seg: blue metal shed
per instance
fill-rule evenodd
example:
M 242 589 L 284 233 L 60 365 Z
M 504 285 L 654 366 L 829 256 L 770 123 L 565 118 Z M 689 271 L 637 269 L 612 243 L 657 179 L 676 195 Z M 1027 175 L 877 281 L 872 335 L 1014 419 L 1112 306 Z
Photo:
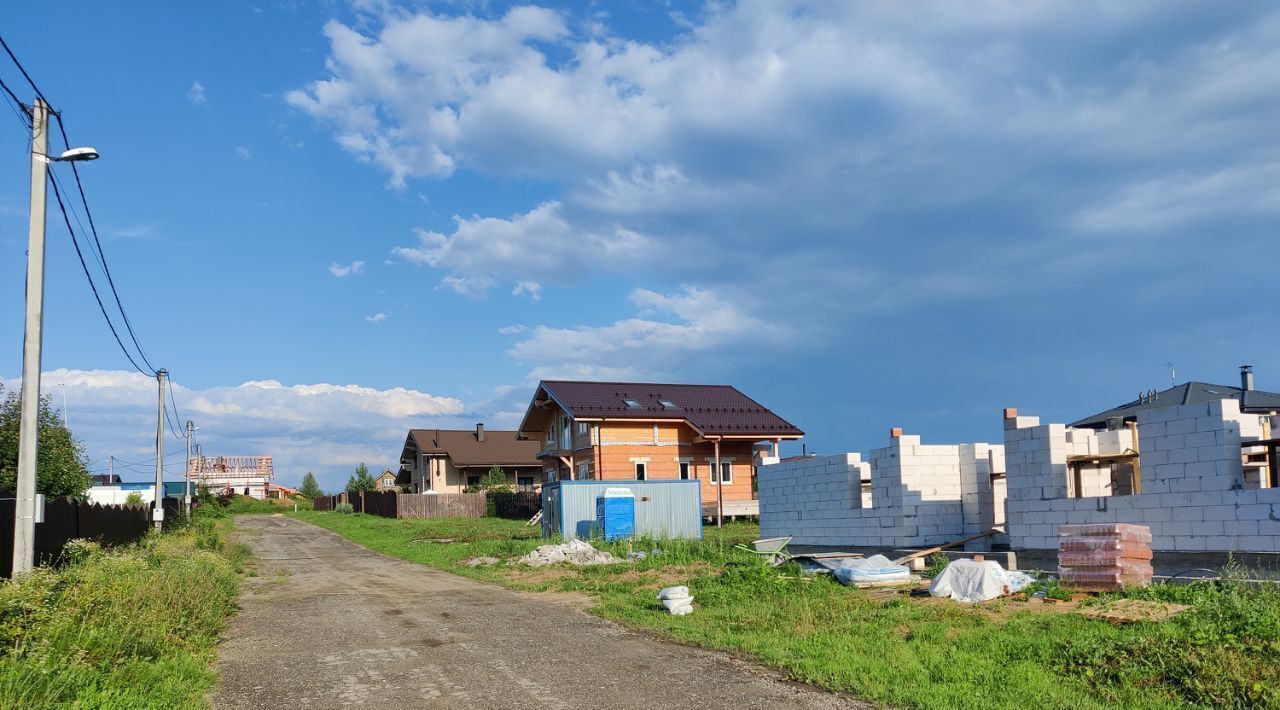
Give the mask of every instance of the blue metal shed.
M 654 480 L 650 481 L 580 480 L 549 483 L 542 487 L 542 537 L 560 536 L 567 540 L 601 536 L 596 520 L 596 500 L 610 488 L 628 488 L 635 496 L 634 517 L 634 536 L 667 539 L 700 539 L 702 535 L 701 487 L 699 480 Z

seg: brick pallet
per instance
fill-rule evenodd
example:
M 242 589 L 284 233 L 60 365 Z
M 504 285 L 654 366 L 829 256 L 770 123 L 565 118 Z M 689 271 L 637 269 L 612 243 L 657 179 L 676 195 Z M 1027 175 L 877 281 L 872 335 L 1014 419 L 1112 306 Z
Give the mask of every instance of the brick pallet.
M 1063 525 L 1058 528 L 1059 548 L 1059 573 L 1063 585 L 1075 590 L 1100 592 L 1115 591 L 1128 587 L 1150 585 L 1153 576 L 1150 528 L 1146 526 L 1127 524 L 1094 524 Z

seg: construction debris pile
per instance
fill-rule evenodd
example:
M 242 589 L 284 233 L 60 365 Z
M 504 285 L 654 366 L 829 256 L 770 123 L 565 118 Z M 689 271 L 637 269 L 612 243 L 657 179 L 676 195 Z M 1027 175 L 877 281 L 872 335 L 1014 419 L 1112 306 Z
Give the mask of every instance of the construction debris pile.
M 582 566 L 589 565 L 614 564 L 622 561 L 610 553 L 598 550 L 588 543 L 578 540 L 573 540 L 562 544 L 542 545 L 520 559 L 521 563 L 535 567 L 554 564 L 565 563 Z
M 1151 543 L 1152 535 L 1147 526 L 1129 524 L 1108 523 L 1064 525 L 1059 527 L 1059 572 L 1062 583 L 1075 590 L 1097 592 L 1115 591 L 1126 587 L 1150 585 L 1153 576 Z
M 857 586 L 877 586 L 909 583 L 911 579 L 910 571 L 905 565 L 895 564 L 883 555 L 877 554 L 865 559 L 855 558 L 842 561 L 832 574 L 841 584 Z

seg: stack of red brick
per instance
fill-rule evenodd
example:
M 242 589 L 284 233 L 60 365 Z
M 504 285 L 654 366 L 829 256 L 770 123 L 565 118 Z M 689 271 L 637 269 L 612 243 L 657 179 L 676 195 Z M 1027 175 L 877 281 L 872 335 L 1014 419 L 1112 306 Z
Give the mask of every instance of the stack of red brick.
M 1127 587 L 1150 585 L 1153 576 L 1151 543 L 1152 537 L 1148 526 L 1109 523 L 1064 525 L 1059 527 L 1059 573 L 1063 585 L 1079 591 L 1114 591 Z

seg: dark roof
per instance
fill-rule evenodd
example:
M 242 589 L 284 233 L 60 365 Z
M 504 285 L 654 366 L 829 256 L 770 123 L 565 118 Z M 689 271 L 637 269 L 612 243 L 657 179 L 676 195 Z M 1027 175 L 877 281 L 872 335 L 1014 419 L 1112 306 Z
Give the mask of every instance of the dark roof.
M 509 466 L 540 466 L 536 455 L 540 447 L 537 441 L 518 439 L 515 431 L 485 430 L 484 441 L 479 441 L 476 430 L 412 429 L 406 442 L 406 455 L 411 441 L 418 452 L 447 455 L 457 467 L 504 465 Z
M 1073 427 L 1104 428 L 1108 418 L 1119 417 L 1128 420 L 1135 420 L 1139 411 L 1162 407 L 1202 403 L 1225 399 L 1234 399 L 1240 402 L 1240 412 L 1262 414 L 1280 410 L 1280 394 L 1256 390 L 1246 390 L 1236 387 L 1192 381 L 1162 391 L 1144 396 L 1127 403 L 1082 419 L 1069 425 Z
M 719 385 L 562 381 L 547 380 L 541 382 L 521 426 L 521 432 L 545 424 L 546 410 L 538 405 L 548 397 L 575 418 L 638 419 L 666 419 L 687 422 L 705 435 L 757 435 L 762 439 L 778 437 L 794 438 L 804 436 L 801 430 L 731 386 Z

